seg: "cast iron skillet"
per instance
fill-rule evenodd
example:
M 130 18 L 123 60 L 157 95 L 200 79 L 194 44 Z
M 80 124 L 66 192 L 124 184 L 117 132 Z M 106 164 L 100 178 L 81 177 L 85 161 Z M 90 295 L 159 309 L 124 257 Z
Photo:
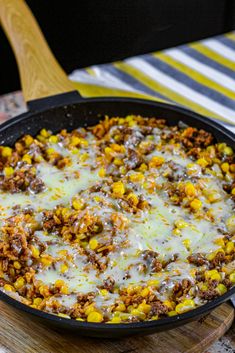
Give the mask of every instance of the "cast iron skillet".
M 212 132 L 216 140 L 225 142 L 235 149 L 235 135 L 218 124 L 195 113 L 175 106 L 139 99 L 113 98 L 101 98 L 83 99 L 74 89 L 52 54 L 30 11 L 22 0 L 5 0 L 0 2 L 0 17 L 3 27 L 11 42 L 19 66 L 24 96 L 29 108 L 28 112 L 6 122 L 0 126 L 0 144 L 12 144 L 21 136 L 29 133 L 34 135 L 43 127 L 56 133 L 63 128 L 70 130 L 78 127 L 96 124 L 104 115 L 115 116 L 124 116 L 130 114 L 140 114 L 144 116 L 153 116 L 166 119 L 170 125 L 174 125 L 181 121 L 196 127 Z M 208 313 L 217 306 L 230 298 L 235 292 L 235 286 L 225 294 L 196 309 L 183 314 L 154 321 L 123 324 L 106 324 L 81 322 L 55 316 L 32 308 L 17 301 L 0 291 L 0 299 L 34 318 L 49 326 L 74 331 L 78 334 L 97 337 L 121 337 L 134 334 L 146 334 L 171 329 L 177 326 L 185 324 L 190 321 L 198 319 Z

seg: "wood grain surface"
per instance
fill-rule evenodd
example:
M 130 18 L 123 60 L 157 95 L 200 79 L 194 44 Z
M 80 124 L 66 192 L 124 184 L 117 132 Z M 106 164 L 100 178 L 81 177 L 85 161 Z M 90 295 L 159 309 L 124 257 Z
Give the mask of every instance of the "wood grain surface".
M 7 353 L 95 353 L 154 353 L 200 353 L 205 351 L 213 342 L 221 337 L 230 327 L 234 319 L 234 310 L 230 304 L 223 304 L 203 319 L 183 326 L 170 331 L 143 337 L 137 336 L 129 337 L 122 340 L 118 339 L 115 340 L 81 337 L 75 334 L 62 333 L 46 327 L 32 320 L 13 308 L 0 301 L 0 353 Z
M 39 98 L 71 91 L 75 89 L 73 85 L 64 72 L 56 60 L 47 44 L 43 35 L 35 19 L 30 10 L 23 0 L 0 0 L 0 22 L 11 44 L 19 67 L 21 83 L 25 100 L 28 101 Z M 45 5 L 45 12 L 46 10 L 46 3 Z

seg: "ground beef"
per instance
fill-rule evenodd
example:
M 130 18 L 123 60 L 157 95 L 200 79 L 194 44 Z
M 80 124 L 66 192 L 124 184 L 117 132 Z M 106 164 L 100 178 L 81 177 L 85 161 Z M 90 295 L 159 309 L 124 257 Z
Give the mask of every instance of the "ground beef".
M 208 260 L 204 257 L 205 256 L 199 253 L 198 253 L 188 256 L 188 262 L 193 264 L 197 266 L 201 266 L 205 264 L 208 264 Z

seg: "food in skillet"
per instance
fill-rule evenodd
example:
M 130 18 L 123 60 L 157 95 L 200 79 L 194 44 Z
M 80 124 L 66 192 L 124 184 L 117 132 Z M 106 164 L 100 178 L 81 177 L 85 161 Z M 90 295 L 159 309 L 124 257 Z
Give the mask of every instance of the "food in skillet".
M 64 317 L 83 321 L 115 323 L 149 320 L 180 314 L 195 308 L 224 293 L 235 284 L 235 220 L 234 209 L 235 187 L 235 156 L 232 149 L 224 143 L 214 144 L 210 133 L 182 125 L 170 127 L 161 119 L 129 116 L 125 118 L 108 118 L 91 128 L 79 128 L 70 133 L 64 130 L 55 135 L 43 129 L 36 138 L 26 135 L 16 143 L 14 148 L 0 146 L 0 232 L 0 280 L 1 290 L 16 299 L 34 308 Z

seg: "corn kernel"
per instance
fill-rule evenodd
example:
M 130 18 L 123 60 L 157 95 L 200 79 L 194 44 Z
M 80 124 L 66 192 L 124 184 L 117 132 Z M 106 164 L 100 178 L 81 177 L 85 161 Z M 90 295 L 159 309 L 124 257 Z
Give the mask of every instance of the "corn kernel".
M 42 300 L 43 299 L 38 297 L 33 299 L 33 304 L 37 307 L 41 304 Z
M 130 315 L 136 316 L 142 320 L 144 320 L 146 316 L 145 313 L 141 312 L 137 309 L 132 309 L 130 313 L 132 314 Z
M 168 311 L 168 316 L 171 317 L 177 315 L 177 312 L 173 310 L 169 312 Z
M 85 315 L 88 316 L 91 312 L 95 311 L 94 304 L 93 303 L 89 305 L 88 305 L 85 310 Z
M 106 296 L 109 294 L 108 290 L 104 289 L 101 289 L 100 291 L 101 295 L 105 297 Z
M 106 172 L 105 170 L 102 166 L 102 169 L 101 167 L 98 173 L 99 177 L 103 178 L 104 176 L 105 178 Z
M 221 283 L 216 287 L 216 290 L 220 293 L 218 294 L 222 295 L 227 292 L 227 289 L 225 285 Z
M 123 196 L 125 192 L 125 188 L 124 184 L 120 181 L 116 182 L 115 181 L 112 185 L 112 190 L 114 194 L 115 195 L 119 197 Z
M 219 239 L 215 239 L 214 242 L 216 245 L 223 247 L 225 244 L 224 243 L 224 239 L 222 238 L 217 238 Z
M 11 291 L 15 292 L 15 289 L 12 285 L 6 284 L 3 286 L 4 290 L 9 291 Z
M 48 148 L 46 151 L 46 153 L 49 155 L 53 155 L 51 154 L 55 153 L 55 150 L 52 148 Z
M 152 168 L 158 167 L 162 165 L 165 161 L 165 159 L 163 157 L 159 156 L 154 156 L 149 163 L 149 167 Z
M 68 270 L 68 266 L 66 264 L 62 264 L 60 267 L 60 272 L 63 273 L 67 272 Z
M 115 317 L 115 316 L 109 321 L 107 322 L 109 323 L 113 323 L 114 324 L 121 323 L 121 318 L 119 317 Z
M 77 318 L 74 320 L 79 321 L 83 321 L 85 320 L 81 318 Z
M 32 136 L 30 135 L 26 135 L 24 138 L 25 145 L 28 147 L 32 144 L 34 140 Z
M 19 277 L 19 279 L 18 277 L 14 284 L 14 287 L 18 290 L 22 288 L 25 284 L 25 281 L 23 277 Z
M 153 279 L 147 281 L 148 286 L 150 286 L 151 288 L 151 286 L 155 287 L 159 285 L 159 280 Z
M 198 164 L 203 168 L 207 167 L 208 163 L 204 158 L 200 158 L 197 160 L 197 164 Z
M 52 259 L 44 257 L 43 256 L 40 260 L 43 265 L 47 267 L 49 267 L 51 265 L 52 261 Z
M 148 168 L 146 164 L 144 163 L 142 163 L 139 168 L 138 168 L 140 172 L 145 172 Z
M 234 155 L 232 154 L 234 153 L 232 148 L 228 146 L 226 146 L 223 151 L 224 154 L 228 156 Z
M 49 138 L 49 142 L 52 143 L 57 143 L 58 141 L 58 137 L 55 135 L 51 135 Z
M 40 135 L 44 137 L 45 138 L 46 138 L 51 134 L 44 128 L 40 131 Z
M 81 139 L 77 136 L 72 136 L 71 139 L 70 143 L 72 146 L 76 146 L 81 143 Z
M 134 182 L 139 182 L 143 181 L 144 177 L 145 176 L 141 173 L 139 172 L 135 172 L 137 173 L 134 173 L 130 175 L 129 176 L 130 181 L 136 183 Z
M 56 280 L 54 285 L 57 289 L 58 288 L 62 287 L 65 283 L 64 281 L 59 279 L 60 280 Z
M 26 154 L 22 157 L 22 161 L 28 164 L 31 164 L 32 163 L 31 156 L 27 154 Z
M 80 201 L 82 200 L 75 199 L 72 201 L 72 205 L 75 210 L 81 210 L 83 207 L 83 202 Z
M 5 167 L 4 170 L 4 174 L 6 177 L 10 177 L 14 172 L 14 169 L 11 167 Z
M 31 246 L 32 257 L 33 256 L 35 258 L 39 258 L 40 253 L 39 249 L 34 246 Z
M 130 193 L 127 197 L 127 199 L 130 203 L 132 206 L 137 206 L 139 202 L 138 196 L 136 194 L 132 193 Z
M 72 318 L 68 315 L 63 313 L 60 313 L 56 315 L 58 315 L 58 316 L 63 318 L 70 319 Z
M 234 243 L 235 242 L 229 241 L 228 241 L 225 247 L 225 250 L 226 254 L 231 254 L 234 250 L 234 246 L 235 248 Z
M 230 274 L 229 279 L 234 285 L 235 283 L 235 272 L 234 272 Z
M 89 244 L 90 249 L 95 250 L 98 246 L 98 242 L 95 238 L 91 238 L 93 239 L 90 239 Z
M 69 293 L 68 287 L 66 284 L 61 287 L 60 288 L 60 293 L 66 295 Z
M 188 226 L 188 223 L 186 222 L 182 219 L 179 219 L 174 222 L 176 223 L 174 223 L 177 228 L 182 229 Z
M 191 239 L 184 239 L 182 242 L 184 246 L 188 249 L 190 248 L 191 241 L 189 240 Z
M 196 195 L 196 190 L 193 184 L 191 183 L 187 183 L 185 186 L 185 192 L 187 196 L 192 197 Z
M 235 188 L 234 188 L 231 190 L 231 194 L 234 195 L 235 195 Z
M 222 163 L 221 166 L 222 171 L 226 173 L 228 172 L 230 167 L 229 168 L 229 163 L 225 162 L 226 163 Z
M 235 215 L 230 216 L 226 221 L 226 224 L 227 228 L 230 233 L 235 233 Z
M 188 311 L 194 308 L 195 306 L 195 304 L 193 300 L 189 299 L 185 299 L 183 302 L 177 305 L 176 304 L 175 311 L 179 314 L 180 314 Z
M 102 314 L 96 311 L 92 311 L 91 314 L 90 312 L 87 318 L 87 322 L 101 322 L 103 321 L 103 317 Z
M 151 305 L 144 303 L 142 303 L 138 305 L 138 309 L 139 311 L 144 313 L 147 314 L 151 311 Z
M 6 158 L 11 156 L 12 154 L 12 148 L 11 148 L 7 146 L 5 147 L 3 147 L 2 152 L 2 156 Z
M 209 270 L 205 272 L 205 277 L 208 281 L 208 279 L 219 281 L 221 280 L 221 276 L 218 272 L 217 270 Z
M 104 152 L 105 154 L 109 156 L 112 155 L 113 155 L 114 150 L 113 152 L 112 148 L 108 147 L 105 147 Z
M 123 165 L 123 161 L 119 158 L 114 158 L 114 162 L 113 160 L 114 165 L 118 166 L 122 166 Z
M 141 296 L 143 297 L 147 297 L 149 295 L 150 291 L 147 287 L 143 289 L 142 289 L 140 293 Z
M 21 263 L 20 265 L 19 261 L 14 261 L 14 263 L 13 264 L 15 269 L 19 270 L 21 267 Z
M 198 199 L 193 199 L 195 200 L 191 201 L 190 206 L 194 211 L 196 211 L 200 210 L 202 206 L 202 202 Z
M 175 306 L 175 303 L 169 300 L 166 300 L 162 303 L 165 305 L 171 310 L 174 310 Z
M 124 312 L 126 309 L 126 307 L 124 303 L 119 303 L 117 307 L 116 306 L 115 311 L 117 311 Z
M 231 164 L 230 167 L 230 171 L 233 173 L 235 173 L 235 164 Z

